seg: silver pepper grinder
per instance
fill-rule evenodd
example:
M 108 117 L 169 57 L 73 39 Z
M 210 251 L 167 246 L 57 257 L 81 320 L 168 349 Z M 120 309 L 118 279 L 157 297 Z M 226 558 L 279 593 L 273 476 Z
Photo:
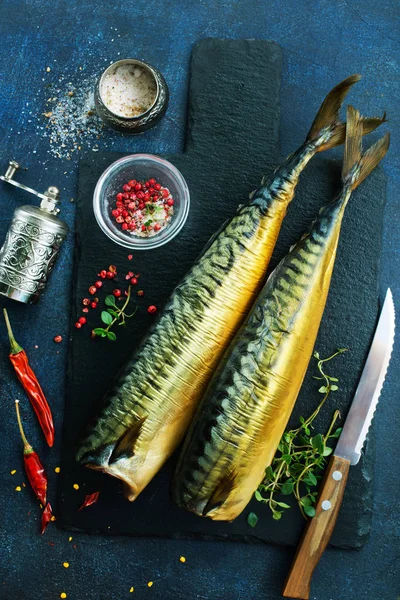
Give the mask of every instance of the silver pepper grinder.
M 12 179 L 19 166 L 18 162 L 10 161 L 6 173 L 0 177 L 4 181 L 31 193 L 41 198 L 40 207 L 28 205 L 16 208 L 4 243 L 0 251 L 0 294 L 27 304 L 36 304 L 44 289 L 49 275 L 53 267 L 61 245 L 68 232 L 68 226 L 56 216 L 60 212 L 59 203 L 59 190 L 55 187 L 51 186 L 42 194 Z

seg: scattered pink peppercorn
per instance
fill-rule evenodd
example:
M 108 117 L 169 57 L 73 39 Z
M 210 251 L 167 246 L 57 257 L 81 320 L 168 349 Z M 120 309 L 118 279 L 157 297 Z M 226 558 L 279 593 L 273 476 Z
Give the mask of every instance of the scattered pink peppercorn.
M 90 305 L 92 309 L 95 309 L 97 306 L 97 302 L 92 301 Z
M 142 290 L 138 290 L 137 293 L 138 296 L 142 296 L 144 295 L 144 291 Z
M 86 307 L 85 306 L 82 310 L 82 312 L 87 313 L 89 312 L 89 309 Z
M 75 323 L 75 328 L 79 329 L 83 326 L 82 325 L 79 321 Z
M 99 277 L 102 277 L 100 278 L 105 279 L 107 275 L 107 271 L 105 270 L 101 270 L 99 274 L 98 273 Z
M 153 314 L 157 312 L 157 307 L 154 305 L 150 305 L 147 310 L 148 310 L 148 313 Z
M 121 296 L 121 290 L 119 289 L 114 289 L 112 293 L 113 293 L 114 297 L 118 298 L 119 297 Z
M 82 300 L 82 304 L 85 306 L 88 306 L 90 304 L 91 300 L 87 298 L 85 298 Z
M 56 343 L 61 343 L 62 341 L 62 336 L 60 335 L 58 335 L 54 337 L 53 340 Z
M 80 323 L 82 325 L 86 324 L 87 320 L 86 321 L 86 317 L 81 317 L 78 319 L 78 323 Z
M 133 285 L 137 285 L 138 281 L 136 277 L 133 277 L 130 281 L 131 284 Z
M 96 281 L 95 283 L 95 287 L 98 289 L 100 289 L 102 287 L 103 283 L 102 281 Z
M 97 292 L 97 290 L 96 286 L 92 285 L 94 286 L 90 286 L 88 291 L 89 291 L 90 294 L 93 295 Z
M 131 254 L 130 255 L 129 254 L 127 258 L 129 259 L 127 260 L 132 260 L 133 259 L 133 255 Z
M 113 279 L 115 275 L 113 275 L 115 274 L 109 271 L 108 270 L 106 275 L 107 279 Z

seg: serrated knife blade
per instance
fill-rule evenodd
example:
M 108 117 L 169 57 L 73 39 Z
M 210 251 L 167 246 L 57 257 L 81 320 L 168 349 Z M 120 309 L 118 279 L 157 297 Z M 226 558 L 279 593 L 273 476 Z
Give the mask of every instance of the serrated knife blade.
M 336 456 L 349 460 L 351 465 L 357 464 L 360 458 L 362 449 L 379 399 L 390 361 L 394 341 L 395 327 L 395 310 L 391 290 L 388 289 L 367 359 L 353 400 L 336 447 L 334 452 Z
M 357 464 L 379 399 L 390 361 L 394 341 L 395 323 L 395 312 L 391 291 L 388 289 L 365 365 L 353 400 L 336 447 L 326 468 L 324 478 L 319 487 L 315 515 L 307 524 L 282 592 L 284 597 L 308 600 L 310 596 L 310 584 L 313 572 L 329 541 L 339 513 L 351 465 Z

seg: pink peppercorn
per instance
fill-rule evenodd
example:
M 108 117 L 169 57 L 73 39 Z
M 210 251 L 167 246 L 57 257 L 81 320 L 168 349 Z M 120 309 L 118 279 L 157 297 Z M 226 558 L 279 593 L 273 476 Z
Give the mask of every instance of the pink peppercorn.
M 157 312 L 157 307 L 154 305 L 150 305 L 147 310 L 148 310 L 148 313 L 153 314 Z

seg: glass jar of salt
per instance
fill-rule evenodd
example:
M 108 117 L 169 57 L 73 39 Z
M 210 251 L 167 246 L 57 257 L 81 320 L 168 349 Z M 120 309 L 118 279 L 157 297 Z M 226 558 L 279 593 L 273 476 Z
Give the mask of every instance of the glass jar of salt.
M 137 59 L 123 59 L 111 64 L 102 74 L 97 83 L 95 93 L 95 103 L 98 114 L 107 125 L 123 133 L 140 133 L 154 126 L 163 116 L 167 108 L 169 97 L 168 87 L 162 74 L 152 66 Z

